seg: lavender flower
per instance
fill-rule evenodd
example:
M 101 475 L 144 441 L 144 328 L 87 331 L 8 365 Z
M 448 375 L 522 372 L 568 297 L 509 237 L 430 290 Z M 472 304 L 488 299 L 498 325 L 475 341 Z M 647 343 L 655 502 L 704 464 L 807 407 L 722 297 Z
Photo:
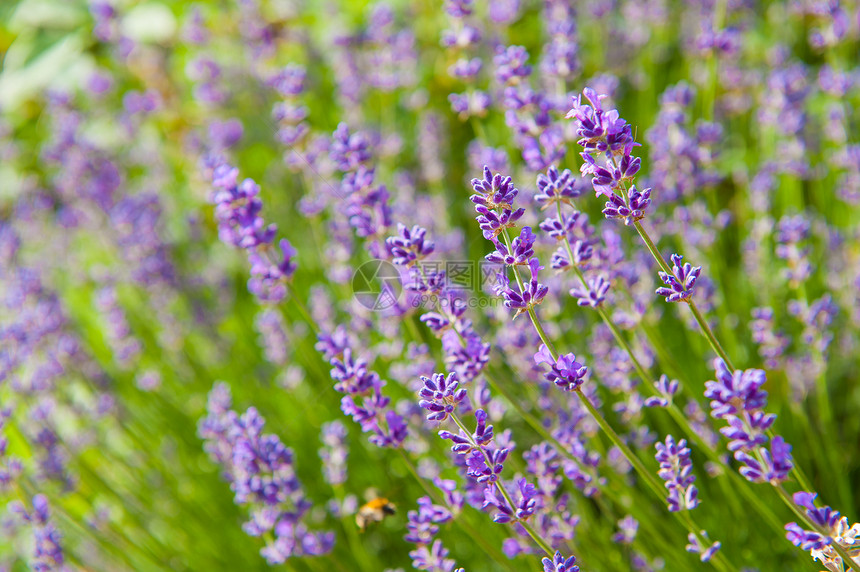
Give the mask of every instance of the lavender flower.
M 558 202 L 562 202 L 570 204 L 571 199 L 577 198 L 581 193 L 581 179 L 574 177 L 569 169 L 560 172 L 553 164 L 547 170 L 546 176 L 542 173 L 538 174 L 537 181 L 538 193 L 534 195 L 534 200 L 541 205 L 542 210 L 547 208 Z
M 230 409 L 231 401 L 229 389 L 223 384 L 217 384 L 209 395 L 208 416 L 201 420 L 199 431 L 201 437 L 206 441 L 205 448 L 212 458 L 222 466 L 234 492 L 234 500 L 239 505 L 248 505 L 250 518 L 242 527 L 251 536 L 268 536 L 267 545 L 260 551 L 270 564 L 284 563 L 289 557 L 324 554 L 332 550 L 334 539 L 333 533 L 312 533 L 301 520 L 312 504 L 304 497 L 301 484 L 293 469 L 293 452 L 284 446 L 276 435 L 262 433 L 264 421 L 253 407 L 240 416 Z
M 532 71 L 532 67 L 526 63 L 529 56 L 527 50 L 522 46 L 509 46 L 506 48 L 499 47 L 497 53 L 494 57 L 495 72 L 497 81 L 503 85 L 516 85 L 529 76 Z
M 523 227 L 519 236 L 513 239 L 510 250 L 496 239 L 493 241 L 496 247 L 496 251 L 485 256 L 486 260 L 498 264 L 504 264 L 509 266 L 528 265 L 531 258 L 534 254 L 533 246 L 535 242 L 536 238 L 530 227 Z
M 766 376 L 764 370 L 752 369 L 741 371 L 730 372 L 722 360 L 716 359 L 714 363 L 716 381 L 709 381 L 705 383 L 705 397 L 711 399 L 712 415 L 716 418 L 726 418 L 731 415 L 737 415 L 744 411 L 752 412 L 763 408 L 767 402 L 767 392 L 761 389 L 766 380 Z
M 660 470 L 658 474 L 665 482 L 665 487 L 669 490 L 668 507 L 670 512 L 676 512 L 682 510 L 692 510 L 699 505 L 697 488 L 693 484 L 695 477 L 692 473 L 692 462 L 690 456 L 690 449 L 686 447 L 686 441 L 682 439 L 676 443 L 672 436 L 668 435 L 664 443 L 656 442 L 657 453 L 655 457 L 660 464 Z
M 689 544 L 685 547 L 687 551 L 699 555 L 701 562 L 708 562 L 716 553 L 721 547 L 721 543 L 717 541 L 713 542 L 710 546 L 705 547 L 694 533 L 688 533 L 688 540 Z M 703 529 L 700 533 L 704 540 L 709 541 L 707 533 Z
M 577 304 L 580 306 L 597 308 L 603 303 L 610 287 L 610 283 L 602 276 L 594 276 L 589 278 L 584 286 L 575 286 L 570 291 L 570 295 L 577 299 Z
M 581 95 L 573 99 L 573 107 L 566 117 L 575 118 L 577 134 L 582 138 L 577 142 L 585 149 L 582 155 L 585 161 L 581 169 L 582 173 L 591 177 L 593 187 L 597 195 L 604 195 L 608 198 L 603 211 L 606 218 L 623 218 L 626 225 L 631 225 L 644 218 L 646 209 L 650 204 L 651 189 L 639 190 L 633 185 L 628 188 L 641 167 L 641 159 L 630 154 L 635 146 L 630 125 L 620 118 L 617 110 L 604 110 L 600 102 L 607 96 L 597 94 L 594 90 L 587 88 L 582 92 L 591 105 L 582 103 Z
M 565 559 L 565 558 L 560 551 L 556 551 L 552 559 L 545 557 L 541 560 L 544 567 L 544 572 L 579 572 L 580 568 L 576 564 L 576 559 L 573 555 Z
M 800 527 L 796 522 L 785 524 L 786 538 L 796 546 L 809 551 L 813 558 L 819 561 L 829 570 L 837 570 L 844 569 L 844 563 L 842 558 L 835 549 L 833 545 L 838 545 L 850 555 L 854 562 L 858 562 L 857 545 L 857 540 L 860 535 L 860 522 L 849 526 L 848 519 L 828 506 L 816 507 L 814 503 L 817 494 L 806 492 L 798 492 L 793 495 L 793 502 L 799 507 L 805 509 L 806 516 L 817 526 L 819 530 L 806 530 Z
M 320 437 L 324 447 L 319 450 L 319 455 L 322 462 L 324 480 L 334 486 L 340 485 L 347 481 L 347 465 L 348 449 L 346 445 L 347 430 L 343 423 L 336 420 L 322 425 Z
M 418 394 L 422 398 L 419 402 L 420 407 L 429 411 L 427 419 L 433 421 L 444 421 L 451 413 L 455 412 L 456 406 L 466 398 L 466 389 L 458 388 L 459 384 L 456 373 L 450 373 L 446 376 L 440 373 L 434 373 L 431 379 L 422 375 L 420 379 L 424 384 Z
M 673 264 L 671 275 L 664 272 L 659 272 L 659 276 L 666 286 L 656 289 L 657 294 L 665 297 L 667 302 L 677 302 L 689 300 L 693 293 L 695 284 L 701 272 L 701 267 L 693 267 L 688 263 L 682 263 L 683 256 L 676 254 L 672 254 L 670 258 Z
M 664 373 L 654 385 L 660 395 L 647 398 L 643 404 L 647 407 L 668 407 L 672 402 L 674 396 L 677 392 L 679 388 L 679 382 L 676 380 L 670 380 Z
M 433 504 L 430 497 L 425 496 L 418 499 L 418 511 L 409 511 L 407 514 L 407 533 L 405 540 L 412 543 L 417 544 L 429 545 L 439 530 L 439 525 L 449 522 L 453 517 L 450 511 L 445 507 Z
M 37 494 L 32 499 L 32 511 L 28 511 L 20 501 L 12 501 L 9 506 L 9 512 L 17 515 L 32 526 L 33 544 L 33 552 L 29 562 L 32 569 L 40 572 L 57 571 L 61 572 L 66 571 L 64 551 L 61 545 L 61 535 L 51 519 L 51 512 L 47 497 L 42 494 Z
M 394 236 L 386 238 L 386 246 L 393 259 L 394 264 L 406 266 L 411 266 L 417 261 L 431 254 L 434 250 L 435 246 L 433 242 L 425 239 L 426 233 L 426 229 L 416 225 L 409 229 L 405 225 L 398 223 L 397 227 L 399 236 Z
M 534 360 L 536 365 L 546 364 L 550 366 L 550 371 L 544 375 L 546 379 L 566 391 L 577 391 L 584 382 L 588 369 L 586 366 L 576 361 L 576 356 L 572 353 L 561 355 L 557 360 L 553 359 L 551 354 L 546 346 L 542 344 L 539 350 L 534 356 Z
M 739 470 L 745 478 L 753 482 L 767 482 L 776 485 L 787 480 L 793 467 L 791 448 L 780 436 L 774 436 L 769 450 L 764 447 L 769 439 L 768 434 L 777 416 L 764 411 L 767 401 L 767 392 L 760 388 L 766 382 L 765 371 L 754 369 L 730 372 L 722 360 L 717 359 L 714 363 L 717 380 L 706 382 L 705 396 L 711 399 L 712 417 L 724 419 L 728 425 L 719 431 L 730 440 L 728 448 L 743 465 Z
M 538 282 L 538 273 L 541 267 L 537 258 L 532 258 L 529 262 L 529 266 L 531 274 L 531 279 L 516 290 L 510 287 L 510 282 L 506 275 L 500 273 L 498 276 L 497 292 L 504 298 L 504 305 L 508 308 L 516 310 L 514 318 L 525 312 L 527 312 L 542 302 L 548 292 L 548 287 Z
M 650 188 L 640 192 L 633 184 L 629 191 L 629 195 L 626 200 L 622 197 L 614 193 L 609 196 L 609 200 L 602 212 L 608 218 L 623 218 L 627 226 L 646 217 L 644 212 L 651 203 L 650 196 L 651 192 Z

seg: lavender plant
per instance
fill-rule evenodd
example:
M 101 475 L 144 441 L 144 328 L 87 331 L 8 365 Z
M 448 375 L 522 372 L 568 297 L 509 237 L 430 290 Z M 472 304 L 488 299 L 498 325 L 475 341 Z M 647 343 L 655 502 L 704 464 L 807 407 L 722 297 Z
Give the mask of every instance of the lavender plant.
M 0 526 L 0 568 L 12 570 L 425 570 L 436 571 L 799 570 L 860 571 L 857 422 L 860 154 L 857 139 L 859 5 L 845 0 L 780 4 L 446 0 L 440 3 L 231 0 L 217 5 L 190 1 L 21 0 L 0 5 Z

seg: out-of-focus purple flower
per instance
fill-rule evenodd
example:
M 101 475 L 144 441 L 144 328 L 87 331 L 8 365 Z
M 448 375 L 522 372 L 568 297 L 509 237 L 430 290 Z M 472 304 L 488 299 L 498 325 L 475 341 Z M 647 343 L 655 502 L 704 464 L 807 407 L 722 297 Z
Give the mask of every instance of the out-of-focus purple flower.
M 473 90 L 460 94 L 450 94 L 448 98 L 452 109 L 463 120 L 473 117 L 483 117 L 487 112 L 492 103 L 492 99 L 488 93 L 480 90 Z
M 577 299 L 577 305 L 597 308 L 603 303 L 610 287 L 610 283 L 603 276 L 599 275 L 588 278 L 585 285 L 575 286 L 569 291 L 570 295 Z
M 721 543 L 717 541 L 713 542 L 710 546 L 706 547 L 702 544 L 697 536 L 693 533 L 688 533 L 688 540 L 689 544 L 685 546 L 687 551 L 695 554 L 699 554 L 700 561 L 707 562 L 712 558 L 721 547 Z M 704 540 L 709 541 L 707 533 L 703 529 L 700 533 Z
M 416 550 L 411 551 L 409 554 L 413 561 L 413 567 L 419 570 L 432 570 L 442 572 L 451 572 L 454 568 L 455 564 L 454 560 L 447 558 L 449 552 L 442 544 L 441 540 L 436 539 L 431 546 L 423 544 L 419 545 Z
M 330 157 L 335 163 L 338 169 L 344 172 L 352 172 L 371 161 L 370 142 L 362 132 L 351 133 L 347 123 L 340 123 L 334 133 L 329 149 Z
M 433 252 L 435 248 L 434 242 L 425 239 L 426 233 L 426 229 L 416 225 L 410 229 L 399 222 L 397 226 L 398 231 L 398 235 L 386 238 L 386 246 L 393 259 L 394 264 L 398 265 L 411 266 L 417 261 L 427 256 Z
M 322 462 L 323 476 L 326 482 L 331 485 L 336 486 L 346 482 L 347 476 L 347 465 L 348 449 L 346 445 L 347 430 L 341 421 L 337 420 L 322 424 L 320 438 L 324 446 L 319 451 L 319 455 Z
M 565 558 L 560 551 L 556 551 L 552 559 L 545 557 L 541 561 L 544 567 L 544 572 L 579 572 L 580 568 L 576 564 L 576 558 L 572 556 Z
M 205 441 L 205 449 L 215 461 L 221 464 L 234 492 L 234 499 L 237 505 L 248 505 L 251 517 L 243 526 L 243 531 L 252 536 L 267 536 L 268 540 L 261 553 L 271 564 L 282 563 L 293 556 L 320 555 L 329 552 L 334 545 L 334 534 L 329 532 L 310 532 L 301 519 L 313 505 L 304 497 L 302 486 L 295 473 L 292 451 L 284 446 L 276 435 L 261 433 L 265 422 L 253 406 L 240 416 L 232 410 L 230 392 L 225 384 L 216 384 L 209 396 L 208 416 L 200 421 L 199 434 Z
M 533 68 L 527 64 L 529 56 L 528 52 L 524 46 L 509 46 L 506 48 L 499 47 L 497 53 L 494 57 L 495 73 L 498 82 L 503 85 L 516 85 L 531 74 Z
M 660 395 L 647 398 L 643 404 L 647 407 L 668 407 L 679 388 L 679 382 L 676 380 L 670 380 L 664 373 L 654 385 Z
M 542 343 L 538 352 L 534 354 L 534 360 L 536 365 L 546 364 L 550 366 L 550 371 L 544 374 L 546 379 L 566 391 L 576 391 L 584 383 L 588 370 L 586 366 L 576 360 L 576 356 L 572 353 L 560 355 L 557 360 L 553 359 L 549 349 Z
M 627 516 L 618 521 L 619 532 L 613 536 L 613 541 L 620 544 L 624 544 L 628 545 L 632 544 L 638 534 L 639 522 L 630 515 Z
M 701 267 L 693 267 L 688 263 L 682 263 L 683 256 L 673 253 L 670 257 L 673 264 L 671 275 L 664 272 L 658 272 L 659 276 L 666 286 L 656 289 L 657 294 L 665 297 L 667 302 L 677 302 L 689 300 L 693 293 L 695 284 L 701 272 Z
M 62 572 L 66 571 L 64 552 L 61 543 L 61 535 L 51 519 L 51 511 L 47 497 L 42 494 L 36 494 L 32 499 L 32 511 L 27 511 L 23 503 L 17 500 L 9 503 L 8 509 L 10 513 L 16 515 L 24 521 L 32 526 L 33 546 L 33 552 L 29 564 L 32 569 L 41 572 L 55 571 Z
M 250 272 L 251 276 L 248 282 L 248 290 L 262 302 L 276 303 L 284 299 L 287 293 L 286 283 L 291 279 L 297 268 L 297 264 L 294 259 L 297 253 L 287 239 L 281 239 L 279 243 L 280 253 L 280 260 L 278 260 L 274 249 L 266 247 L 259 248 L 249 253 L 248 257 L 251 264 Z
M 668 508 L 671 513 L 683 510 L 692 510 L 699 505 L 697 488 L 693 484 L 695 477 L 692 473 L 691 451 L 686 445 L 686 441 L 682 439 L 676 443 L 672 436 L 668 435 L 663 443 L 659 442 L 655 444 L 657 451 L 655 458 L 660 464 L 659 476 L 665 481 L 665 486 L 669 491 Z
M 425 496 L 418 499 L 418 511 L 409 511 L 407 514 L 407 533 L 405 540 L 412 543 L 422 545 L 428 545 L 432 542 L 433 538 L 439 529 L 439 524 L 443 524 L 450 521 L 453 517 L 450 511 L 445 507 L 433 504 L 430 497 Z
M 252 179 L 246 179 L 241 183 L 237 182 L 238 170 L 224 163 L 214 169 L 212 179 L 215 190 L 213 199 L 216 205 L 215 211 L 219 224 L 219 237 L 225 242 L 248 250 L 262 244 L 269 244 L 273 239 L 278 228 L 273 224 L 267 226 L 259 214 L 262 209 L 262 201 L 258 198 L 260 188 Z
M 278 310 L 272 308 L 268 308 L 258 313 L 255 319 L 255 327 L 259 333 L 266 359 L 271 363 L 275 365 L 282 365 L 286 362 L 288 341 L 285 324 L 283 318 Z
M 459 388 L 459 382 L 455 373 L 450 373 L 446 376 L 440 373 L 434 373 L 431 378 L 424 376 L 420 378 L 424 385 L 418 393 L 422 399 L 418 402 L 420 407 L 429 411 L 427 420 L 443 422 L 450 414 L 455 412 L 457 405 L 466 398 L 467 392 L 465 388 Z

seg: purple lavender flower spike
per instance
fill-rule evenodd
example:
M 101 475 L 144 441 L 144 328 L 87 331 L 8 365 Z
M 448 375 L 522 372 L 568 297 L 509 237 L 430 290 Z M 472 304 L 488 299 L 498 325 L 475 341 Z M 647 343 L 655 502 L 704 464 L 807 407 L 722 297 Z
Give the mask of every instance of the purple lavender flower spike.
M 547 170 L 546 176 L 541 172 L 537 178 L 538 193 L 534 196 L 534 200 L 541 205 L 541 209 L 543 210 L 553 205 L 553 203 L 560 201 L 570 204 L 570 200 L 579 197 L 582 191 L 580 184 L 581 179 L 574 177 L 569 169 L 560 172 L 553 164 Z
M 576 564 L 576 557 L 572 556 L 565 558 L 560 551 L 556 551 L 552 559 L 545 557 L 541 560 L 544 567 L 544 572 L 579 572 L 580 568 Z
M 407 514 L 407 534 L 404 539 L 411 543 L 428 545 L 432 542 L 433 538 L 439 530 L 439 524 L 443 524 L 450 521 L 453 517 L 450 511 L 443 506 L 435 505 L 429 497 L 425 496 L 418 499 L 418 511 L 409 511 Z
M 484 176 L 483 180 L 475 178 L 471 181 L 472 186 L 476 194 L 470 196 L 470 200 L 474 203 L 491 209 L 504 208 L 510 208 L 519 191 L 514 187 L 510 176 L 504 177 L 500 174 L 493 175 L 488 166 L 484 166 Z
M 576 286 L 569 291 L 570 295 L 577 299 L 578 306 L 597 308 L 603 303 L 610 287 L 610 283 L 602 276 L 594 276 L 587 279 L 586 283 L 588 287 Z
M 509 308 L 516 310 L 514 318 L 531 309 L 542 302 L 548 292 L 548 287 L 538 282 L 537 276 L 541 267 L 537 258 L 532 258 L 529 262 L 529 266 L 531 274 L 531 279 L 523 284 L 522 290 L 518 291 L 511 288 L 508 277 L 501 273 L 498 276 L 499 282 L 496 288 L 497 292 L 504 298 L 504 305 Z
M 577 133 L 581 138 L 578 143 L 584 147 L 585 153 L 609 153 L 613 154 L 624 149 L 629 144 L 634 145 L 631 126 L 620 118 L 617 110 L 604 110 L 601 105 L 601 101 L 607 96 L 597 94 L 592 88 L 584 88 L 583 95 L 591 105 L 582 103 L 582 96 L 577 95 L 573 100 L 572 108 L 568 113 L 566 118 L 575 118 L 577 127 Z
M 671 254 L 671 258 L 673 265 L 673 276 L 664 272 L 659 272 L 659 276 L 666 286 L 656 289 L 657 294 L 665 297 L 667 302 L 677 302 L 689 300 L 693 293 L 695 284 L 701 272 L 701 267 L 693 267 L 688 263 L 682 263 L 683 256 L 676 254 Z
M 638 533 L 639 523 L 632 515 L 628 515 L 618 521 L 619 532 L 613 536 L 613 541 L 620 544 L 625 544 L 629 545 L 633 543 Z
M 794 503 L 805 510 L 807 517 L 817 526 L 819 530 L 806 530 L 802 528 L 795 522 L 788 523 L 785 527 L 787 539 L 800 548 L 810 551 L 811 555 L 829 570 L 837 570 L 844 567 L 842 558 L 833 545 L 838 545 L 856 560 L 856 540 L 860 532 L 860 522 L 849 526 L 849 520 L 828 506 L 816 507 L 814 503 L 817 493 L 798 492 L 793 495 Z
M 397 226 L 398 231 L 398 235 L 389 237 L 385 241 L 388 251 L 393 258 L 393 262 L 397 265 L 410 266 L 419 260 L 434 252 L 435 246 L 433 242 L 425 239 L 426 233 L 426 229 L 416 225 L 410 229 L 399 222 Z
M 542 344 L 539 350 L 534 356 L 535 365 L 548 364 L 551 370 L 543 375 L 546 379 L 566 391 L 577 391 L 584 382 L 588 371 L 587 367 L 576 360 L 576 356 L 572 353 L 562 355 L 556 360 L 553 359 L 551 354 L 546 346 Z
M 418 394 L 422 398 L 419 402 L 420 407 L 429 411 L 427 420 L 443 422 L 456 410 L 456 406 L 466 398 L 467 392 L 463 387 L 458 389 L 459 383 L 456 373 L 450 373 L 446 376 L 440 373 L 434 373 L 431 379 L 422 375 L 420 379 L 424 384 Z
M 27 511 L 23 503 L 16 500 L 9 503 L 8 510 L 11 514 L 16 515 L 22 520 L 32 526 L 33 546 L 32 559 L 30 563 L 33 570 L 42 571 L 49 571 L 53 570 L 62 571 L 66 570 L 64 552 L 60 543 L 61 539 L 60 533 L 52 521 L 50 507 L 47 497 L 42 494 L 37 494 L 32 499 L 32 511 Z
M 532 71 L 532 67 L 526 63 L 529 57 L 528 51 L 522 46 L 510 46 L 506 48 L 499 47 L 497 53 L 494 57 L 495 72 L 497 81 L 503 85 L 518 85 L 523 79 L 528 77 Z
M 524 265 L 528 265 L 531 258 L 534 254 L 533 246 L 537 236 L 532 232 L 531 227 L 526 226 L 522 228 L 519 236 L 512 240 L 510 253 L 507 247 L 496 239 L 494 241 L 497 250 L 485 256 L 486 260 L 498 264 L 502 264 L 510 266 Z
M 698 537 L 692 533 L 688 533 L 688 539 L 689 543 L 686 547 L 687 551 L 695 554 L 699 554 L 700 561 L 707 562 L 712 558 L 721 547 L 721 543 L 717 541 L 714 542 L 708 547 L 703 546 Z M 709 540 L 706 531 L 700 531 L 701 536 L 706 540 Z
M 657 451 L 655 458 L 660 464 L 660 470 L 658 474 L 665 482 L 665 486 L 669 491 L 668 508 L 671 513 L 683 510 L 691 510 L 698 506 L 697 489 L 693 484 L 695 477 L 692 473 L 692 462 L 690 458 L 690 449 L 686 447 L 686 441 L 682 439 L 676 443 L 672 436 L 668 435 L 663 443 L 659 442 L 655 444 Z
M 791 446 L 784 441 L 782 437 L 777 436 L 772 439 L 770 451 L 763 447 L 758 450 L 762 461 L 743 451 L 738 451 L 735 455 L 736 459 L 745 465 L 738 470 L 744 477 L 753 482 L 777 485 L 788 480 L 789 474 L 793 468 L 793 462 L 791 454 Z
M 668 407 L 671 402 L 673 397 L 679 388 L 679 382 L 676 380 L 670 380 L 664 373 L 654 385 L 661 396 L 654 396 L 646 399 L 644 403 L 645 407 Z
M 415 550 L 410 552 L 409 555 L 413 560 L 413 567 L 419 570 L 437 570 L 447 572 L 452 571 L 455 564 L 454 560 L 447 558 L 449 551 L 443 546 L 441 541 L 437 539 L 429 546 L 422 544 Z
M 328 532 L 310 532 L 301 519 L 313 506 L 304 496 L 302 486 L 295 473 L 292 451 L 284 446 L 276 435 L 262 433 L 264 421 L 253 406 L 240 416 L 231 409 L 230 391 L 225 384 L 217 384 L 209 395 L 208 416 L 200 421 L 199 434 L 206 442 L 204 448 L 216 462 L 222 465 L 233 492 L 236 505 L 248 505 L 250 518 L 242 527 L 251 536 L 268 536 L 267 545 L 260 551 L 270 564 L 284 563 L 290 557 L 325 554 L 333 549 L 334 535 Z
M 737 415 L 744 411 L 752 411 L 764 408 L 767 402 L 767 392 L 761 389 L 766 380 L 766 375 L 763 370 L 751 369 L 743 371 L 737 370 L 733 373 L 729 371 L 722 359 L 716 358 L 714 362 L 715 373 L 718 380 L 706 382 L 705 396 L 711 400 L 712 415 L 716 418 L 724 418 L 730 415 Z

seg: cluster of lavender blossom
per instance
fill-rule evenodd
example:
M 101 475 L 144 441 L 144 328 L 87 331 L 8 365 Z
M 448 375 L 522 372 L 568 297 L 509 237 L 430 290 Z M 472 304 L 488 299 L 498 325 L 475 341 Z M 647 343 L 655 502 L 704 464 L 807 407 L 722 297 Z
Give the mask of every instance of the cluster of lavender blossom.
M 446 0 L 437 4 L 233 0 L 220 4 L 88 0 L 89 12 L 43 9 L 0 10 L 0 345 L 0 570 L 248 569 L 272 564 L 307 569 L 463 572 L 467 570 L 782 570 L 821 565 L 831 572 L 860 571 L 860 523 L 856 522 L 857 398 L 852 379 L 860 352 L 860 143 L 852 141 L 860 101 L 860 8 L 855 0 L 804 0 L 765 9 L 753 3 L 540 0 Z

